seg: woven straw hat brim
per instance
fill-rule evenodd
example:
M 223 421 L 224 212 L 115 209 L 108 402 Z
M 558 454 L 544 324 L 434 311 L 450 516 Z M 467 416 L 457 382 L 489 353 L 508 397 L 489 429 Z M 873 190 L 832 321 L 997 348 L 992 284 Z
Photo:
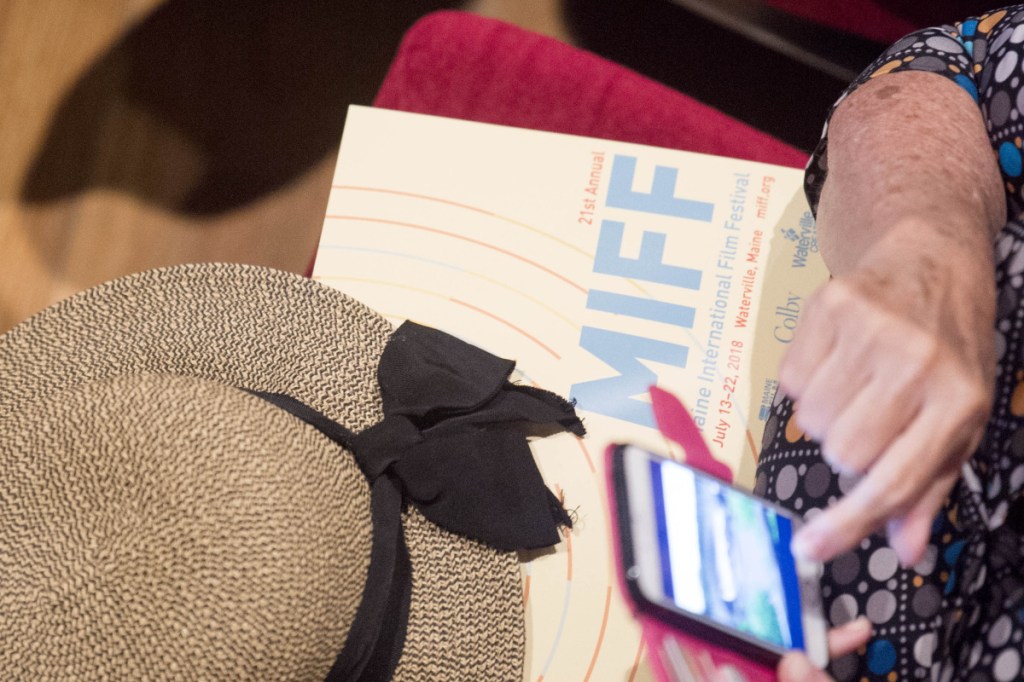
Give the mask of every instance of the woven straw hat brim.
M 16 414 L 36 409 L 59 393 L 92 382 L 140 373 L 172 374 L 207 379 L 240 388 L 288 394 L 357 432 L 383 418 L 375 373 L 378 361 L 392 329 L 385 319 L 343 294 L 297 276 L 248 265 L 198 264 L 145 272 L 96 287 L 42 312 L 0 338 L 0 439 Z M 433 526 L 416 511 L 408 511 L 402 516 L 413 569 L 412 601 L 405 647 L 394 678 L 416 680 L 455 679 L 520 679 L 525 647 L 521 585 L 516 554 L 496 551 Z
M 2 474 L 0 553 L 0 667 L 6 679 L 150 679 L 161 676 L 183 679 L 324 679 L 354 617 L 368 573 L 372 531 L 369 488 L 355 461 L 314 429 L 263 400 L 221 383 L 172 375 L 141 374 L 83 383 L 11 417 L 0 443 Z

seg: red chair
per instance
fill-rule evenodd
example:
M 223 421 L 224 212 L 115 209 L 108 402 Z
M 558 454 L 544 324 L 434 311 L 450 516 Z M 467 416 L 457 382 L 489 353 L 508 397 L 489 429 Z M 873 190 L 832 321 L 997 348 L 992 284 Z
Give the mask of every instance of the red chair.
M 595 55 L 505 23 L 459 12 L 439 12 L 423 18 L 406 35 L 374 103 L 378 107 L 558 132 L 606 138 L 802 167 L 808 158 L 805 153 L 678 92 Z
M 506 23 L 462 12 L 444 11 L 426 16 L 414 25 L 404 37 L 374 102 L 377 107 L 527 128 L 639 143 L 800 167 L 808 161 L 805 153 L 676 91 L 593 54 Z

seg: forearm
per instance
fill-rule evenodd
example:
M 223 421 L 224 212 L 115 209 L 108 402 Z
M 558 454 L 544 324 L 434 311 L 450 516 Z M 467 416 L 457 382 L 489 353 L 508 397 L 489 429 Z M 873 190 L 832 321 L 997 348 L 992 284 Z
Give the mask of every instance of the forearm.
M 955 83 L 928 73 L 902 71 L 867 82 L 838 107 L 829 126 L 828 174 L 818 208 L 819 241 L 824 259 L 833 275 L 841 275 L 862 264 L 863 260 L 879 247 L 918 249 L 931 245 L 941 255 L 965 261 L 965 267 L 990 268 L 992 238 L 1005 223 L 1006 210 L 1001 178 L 978 106 Z

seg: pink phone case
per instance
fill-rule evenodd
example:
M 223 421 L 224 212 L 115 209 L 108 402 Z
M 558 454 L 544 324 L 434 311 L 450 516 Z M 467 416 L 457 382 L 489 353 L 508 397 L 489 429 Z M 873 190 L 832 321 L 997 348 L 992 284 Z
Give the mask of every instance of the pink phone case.
M 613 542 L 620 586 L 641 626 L 650 667 L 658 682 L 685 682 L 707 680 L 718 682 L 753 682 L 777 680 L 774 668 L 749 660 L 730 650 L 717 646 L 709 641 L 692 636 L 641 612 L 629 598 L 630 594 L 622 570 L 623 565 L 618 525 L 614 520 L 618 518 L 612 473 L 612 454 L 616 447 L 612 445 L 606 449 L 606 465 L 608 493 L 613 533 Z M 683 405 L 673 394 L 653 386 L 650 391 L 654 413 L 660 430 L 665 437 L 679 444 L 685 451 L 687 464 L 728 482 L 732 479 L 730 468 L 713 458 L 699 431 Z

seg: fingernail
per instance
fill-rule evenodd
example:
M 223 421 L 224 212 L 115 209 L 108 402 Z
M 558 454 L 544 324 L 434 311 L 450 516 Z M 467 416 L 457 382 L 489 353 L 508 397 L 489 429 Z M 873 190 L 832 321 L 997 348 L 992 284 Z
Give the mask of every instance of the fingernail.
M 859 616 L 852 622 L 852 626 L 862 633 L 871 633 L 873 630 L 873 626 L 870 620 L 865 616 Z
M 812 679 L 819 672 L 805 656 L 800 654 L 789 654 L 783 658 L 779 671 L 779 679 L 788 681 L 791 680 L 805 680 Z
M 923 555 L 923 551 L 919 553 L 915 552 L 911 554 L 907 554 L 907 550 L 902 551 L 897 550 L 897 555 L 900 566 L 902 569 L 907 570 L 912 569 L 921 559 Z
M 791 550 L 794 555 L 805 560 L 812 561 L 816 561 L 818 553 L 818 542 L 814 535 L 813 529 L 809 532 L 810 527 L 808 526 L 803 528 L 795 534 L 791 542 Z

